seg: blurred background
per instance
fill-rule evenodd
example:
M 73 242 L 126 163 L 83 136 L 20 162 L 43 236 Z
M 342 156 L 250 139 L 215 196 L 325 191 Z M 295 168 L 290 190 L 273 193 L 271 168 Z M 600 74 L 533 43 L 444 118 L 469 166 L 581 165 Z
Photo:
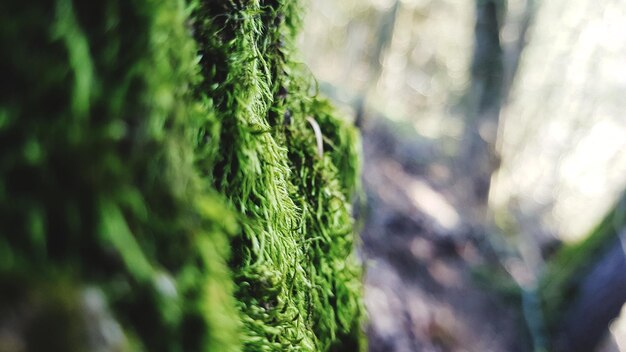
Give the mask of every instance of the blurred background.
M 303 59 L 319 81 L 320 91 L 332 99 L 363 132 L 363 203 L 355 205 L 362 224 L 360 252 L 367 268 L 365 295 L 370 322 L 367 327 L 371 351 L 538 351 L 551 349 L 555 337 L 587 351 L 626 351 L 626 323 L 614 318 L 625 299 L 619 285 L 624 279 L 610 276 L 599 284 L 600 272 L 624 272 L 624 251 L 598 251 L 572 275 L 596 296 L 595 305 L 617 307 L 584 326 L 575 307 L 558 306 L 567 314 L 555 327 L 545 311 L 546 301 L 539 290 L 550 268 L 560 265 L 555 254 L 584 242 L 607 214 L 611 214 L 613 236 L 603 237 L 603 248 L 617 248 L 624 226 L 620 203 L 626 180 L 626 5 L 616 0 L 545 1 L 525 0 L 310 0 L 300 43 Z M 579 301 L 581 307 L 591 305 L 581 292 Z M 595 289 L 610 297 L 604 303 Z M 587 341 L 579 343 L 574 336 L 587 336 Z

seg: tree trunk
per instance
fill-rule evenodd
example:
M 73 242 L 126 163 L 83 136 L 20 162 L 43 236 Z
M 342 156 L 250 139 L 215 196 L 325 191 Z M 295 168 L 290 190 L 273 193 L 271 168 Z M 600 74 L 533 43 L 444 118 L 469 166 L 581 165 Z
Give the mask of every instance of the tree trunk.
M 626 236 L 625 210 L 626 194 L 623 194 L 620 200 L 607 215 L 583 241 L 562 247 L 547 264 L 540 282 L 540 290 L 544 315 L 555 351 L 592 351 L 606 333 L 610 322 L 619 315 L 621 309 L 626 300 L 626 257 L 623 240 Z
M 500 108 L 503 77 L 502 49 L 500 43 L 500 18 L 503 2 L 496 0 L 476 0 L 475 46 L 471 69 L 471 84 L 467 97 L 467 102 L 464 133 L 460 146 L 457 165 L 457 171 L 460 180 L 464 180 L 473 196 L 468 198 L 477 200 L 476 206 L 485 210 L 490 184 L 491 175 L 497 167 L 497 157 L 495 153 L 495 144 Z
M 0 255 L 0 351 L 202 351 L 357 350 L 364 347 L 361 329 L 360 266 L 354 254 L 350 199 L 357 183 L 356 131 L 338 117 L 330 104 L 313 93 L 315 81 L 291 56 L 300 21 L 298 0 L 100 1 L 57 0 L 40 2 L 0 1 Z

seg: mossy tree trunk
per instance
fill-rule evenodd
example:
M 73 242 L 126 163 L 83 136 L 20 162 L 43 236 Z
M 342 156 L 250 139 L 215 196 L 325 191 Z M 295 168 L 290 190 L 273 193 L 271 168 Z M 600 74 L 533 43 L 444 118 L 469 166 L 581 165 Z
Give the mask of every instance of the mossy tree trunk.
M 615 239 L 603 255 L 591 264 L 591 269 L 580 278 L 580 283 L 577 287 L 575 297 L 569 305 L 557 329 L 555 339 L 555 351 L 581 352 L 594 350 L 608 332 L 608 327 L 612 320 L 618 317 L 626 300 L 626 256 L 621 239 Z
M 626 223 L 626 193 L 617 204 L 586 239 L 579 243 L 563 247 L 549 263 L 541 280 L 540 290 L 545 316 L 553 342 L 553 351 L 593 351 L 608 332 L 609 323 L 618 316 L 626 300 L 626 257 L 624 246 Z
M 294 39 L 299 27 L 301 7 L 297 1 L 176 1 L 103 1 L 95 3 L 61 0 L 34 4 L 11 0 L 0 4 L 0 68 L 4 75 L 0 88 L 0 321 L 0 350 L 53 351 L 186 351 L 353 350 L 363 347 L 361 331 L 360 270 L 354 254 L 350 198 L 356 186 L 358 164 L 356 131 L 335 117 L 332 107 L 316 95 L 314 79 L 294 59 Z

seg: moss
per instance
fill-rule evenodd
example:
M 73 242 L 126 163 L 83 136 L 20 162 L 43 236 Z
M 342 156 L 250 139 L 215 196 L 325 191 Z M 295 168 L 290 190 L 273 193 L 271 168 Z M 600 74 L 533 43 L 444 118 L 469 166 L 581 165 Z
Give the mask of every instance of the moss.
M 580 280 L 598 258 L 603 254 L 619 235 L 619 231 L 626 225 L 626 193 L 598 225 L 580 242 L 564 246 L 548 264 L 542 276 L 539 287 L 545 319 L 550 330 L 556 329 L 568 303 L 575 298 L 577 288 Z
M 237 217 L 194 169 L 194 139 L 208 109 L 194 98 L 190 86 L 201 79 L 196 64 L 196 47 L 185 26 L 187 10 L 182 2 L 132 1 L 107 1 L 94 4 L 60 0 L 36 5 L 15 1 L 3 2 L 1 13 L 2 71 L 9 75 L 2 80 L 0 142 L 3 146 L 0 156 L 0 214 L 0 247 L 4 253 L 0 269 L 4 279 L 19 272 L 23 276 L 54 277 L 60 273 L 70 277 L 67 290 L 78 291 L 87 284 L 101 287 L 115 316 L 129 336 L 136 336 L 138 348 L 154 351 L 213 350 L 236 350 L 238 320 L 232 295 L 233 286 L 226 261 L 229 251 L 228 235 L 237 232 Z
M 218 128 L 213 124 L 206 128 L 213 140 L 220 140 L 220 155 L 214 166 L 210 161 L 199 165 L 202 171 L 229 200 L 241 216 L 242 234 L 233 241 L 234 257 L 231 261 L 237 287 L 238 306 L 242 315 L 244 349 L 252 351 L 277 350 L 326 350 L 363 344 L 361 340 L 360 269 L 354 257 L 350 198 L 355 188 L 358 158 L 356 154 L 357 137 L 355 131 L 336 118 L 333 109 L 316 95 L 315 83 L 302 65 L 293 60 L 294 40 L 300 23 L 298 3 L 294 1 L 253 1 L 231 2 L 200 1 L 193 15 L 195 37 L 199 44 L 204 81 L 199 86 L 198 95 L 211 102 L 219 122 Z M 305 117 L 313 117 L 321 127 L 325 152 L 321 158 L 316 150 L 316 136 Z
M 125 336 L 124 350 L 176 351 L 352 350 L 364 347 L 361 331 L 360 270 L 354 254 L 350 198 L 356 187 L 358 164 L 356 132 L 336 117 L 331 105 L 317 97 L 315 83 L 303 66 L 293 60 L 294 40 L 300 21 L 297 1 L 105 1 L 95 4 L 69 0 L 59 0 L 34 5 L 11 0 L 0 5 L 0 67 L 6 74 L 0 86 L 0 281 L 20 283 L 16 278 L 28 278 L 24 291 L 44 293 L 49 284 L 75 296 L 95 285 Z M 314 118 L 324 136 L 316 135 L 306 117 Z M 70 302 L 61 312 L 79 312 L 85 309 Z M 80 350 L 78 341 L 69 338 L 64 350 Z M 316 141 L 323 136 L 324 154 L 318 155 Z

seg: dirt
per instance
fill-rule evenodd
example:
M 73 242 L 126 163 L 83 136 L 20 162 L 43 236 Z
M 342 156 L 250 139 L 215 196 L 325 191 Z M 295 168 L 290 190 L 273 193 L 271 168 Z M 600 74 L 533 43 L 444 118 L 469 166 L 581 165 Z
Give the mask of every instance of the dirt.
M 450 168 L 441 158 L 433 144 L 410 138 L 401 138 L 388 123 L 371 121 L 363 130 L 363 146 L 364 158 L 363 183 L 367 199 L 360 249 L 366 267 L 365 290 L 365 303 L 369 318 L 367 329 L 370 351 L 464 351 L 479 352 L 528 351 L 529 344 L 519 306 L 477 281 L 473 274 L 478 267 L 497 267 L 498 263 L 475 220 L 464 218 L 459 200 L 467 197 L 455 184 Z

